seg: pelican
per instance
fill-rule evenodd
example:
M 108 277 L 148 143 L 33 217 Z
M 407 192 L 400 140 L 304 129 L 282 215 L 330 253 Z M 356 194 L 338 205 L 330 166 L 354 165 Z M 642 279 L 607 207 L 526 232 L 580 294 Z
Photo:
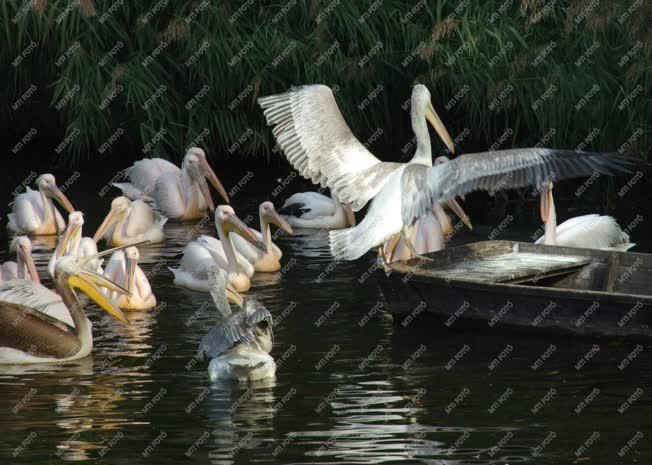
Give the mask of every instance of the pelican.
M 84 224 L 83 212 L 76 211 L 69 214 L 68 220 L 68 224 L 63 234 L 60 238 L 48 264 L 48 272 L 51 277 L 54 277 L 56 262 L 64 256 L 69 255 L 77 257 L 83 257 L 94 256 L 98 253 L 97 244 L 92 238 L 86 237 L 82 237 L 82 228 Z M 89 268 L 97 273 L 102 274 L 102 260 L 93 258 L 86 263 Z
M 245 300 L 229 283 L 227 272 L 218 268 L 213 268 L 209 273 L 210 292 L 217 309 L 218 322 L 200 342 L 198 354 L 201 358 L 207 357 L 211 358 L 208 369 L 210 381 L 222 380 L 254 381 L 275 376 L 276 364 L 270 354 L 273 344 L 272 315 L 260 302 L 250 299 Z M 240 308 L 232 312 L 228 302 L 231 301 Z
M 174 283 L 181 286 L 200 291 L 209 291 L 208 272 L 212 267 L 217 266 L 227 271 L 230 284 L 239 292 L 247 292 L 250 287 L 250 278 L 254 272 L 254 266 L 234 249 L 231 239 L 231 233 L 235 232 L 256 246 L 266 254 L 267 249 L 264 243 L 258 239 L 238 217 L 230 206 L 222 205 L 215 210 L 215 224 L 219 239 L 203 235 L 185 247 L 179 268 L 168 268 L 174 273 Z
M 104 275 L 106 278 L 120 285 L 130 292 L 130 296 L 105 290 L 105 294 L 113 301 L 116 306 L 123 310 L 148 310 L 156 307 L 156 299 L 152 291 L 151 286 L 147 277 L 143 271 L 138 265 L 138 261 L 140 257 L 138 249 L 133 245 L 122 250 L 118 250 L 111 256 L 105 270 Z
M 110 246 L 125 246 L 146 241 L 152 243 L 162 242 L 165 237 L 163 230 L 167 218 L 154 211 L 149 204 L 142 200 L 131 201 L 126 196 L 115 197 L 111 203 L 111 209 L 97 230 L 93 238 L 97 242 L 104 237 Z
M 453 232 L 453 227 L 448 216 L 443 207 L 448 206 L 470 230 L 472 225 L 468 216 L 456 200 L 452 199 L 444 204 L 436 204 L 422 217 L 417 220 L 409 229 L 409 240 L 418 256 L 444 249 L 447 237 Z M 396 235 L 384 243 L 381 256 L 385 257 L 387 263 L 415 258 L 406 242 L 401 235 Z M 435 164 L 446 163 L 450 161 L 446 156 L 440 156 L 435 160 Z
M 56 184 L 55 177 L 51 174 L 42 174 L 36 180 L 38 192 L 27 187 L 26 192 L 18 195 L 13 201 L 12 212 L 8 216 L 8 229 L 12 232 L 22 234 L 44 235 L 57 234 L 65 228 L 65 221 L 54 205 L 52 198 L 56 201 L 71 214 L 75 210 L 72 204 Z
M 337 259 L 355 260 L 370 250 L 381 245 L 395 234 L 402 234 L 412 254 L 418 255 L 410 241 L 408 228 L 440 202 L 478 190 L 497 190 L 536 185 L 544 181 L 591 175 L 595 173 L 611 174 L 616 171 L 625 171 L 629 162 L 620 153 L 596 153 L 540 148 L 515 149 L 462 155 L 447 163 L 428 166 L 430 155 L 430 143 L 423 115 L 432 119 L 434 114 L 427 89 L 422 86 L 414 86 L 412 102 L 412 124 L 417 140 L 417 148 L 411 162 L 404 164 L 382 162 L 374 156 L 355 138 L 343 119 L 330 89 L 322 85 L 297 87 L 284 94 L 263 97 L 258 100 L 264 111 L 268 124 L 274 127 L 274 135 L 289 161 L 303 176 L 328 187 L 342 202 L 351 203 L 354 212 L 373 199 L 364 219 L 355 227 L 329 232 L 331 254 Z
M 260 233 L 249 227 L 249 231 L 261 241 L 267 249 L 266 253 L 262 252 L 258 247 L 253 245 L 248 241 L 236 234 L 231 235 L 232 243 L 237 252 L 241 254 L 246 260 L 252 264 L 255 271 L 262 272 L 273 272 L 281 269 L 280 259 L 282 258 L 282 252 L 278 246 L 272 242 L 270 224 L 274 224 L 286 233 L 292 235 L 293 231 L 289 224 L 277 213 L 272 202 L 267 201 L 260 204 L 259 209 Z
M 210 181 L 227 203 L 229 202 L 227 193 L 207 161 L 205 153 L 202 149 L 193 146 L 187 152 L 183 160 L 181 169 L 168 161 L 159 158 L 138 160 L 125 173 L 130 182 L 112 184 L 122 190 L 123 194 L 131 199 L 153 200 L 154 204 L 166 217 L 178 220 L 190 220 L 202 218 L 207 208 L 214 211 L 214 205 L 206 179 Z
M 340 229 L 355 225 L 355 215 L 349 205 L 343 204 L 333 197 L 328 197 L 317 192 L 303 192 L 294 194 L 287 199 L 279 211 L 285 218 L 290 226 L 309 229 Z
M 91 323 L 86 316 L 75 290 L 81 291 L 108 313 L 124 323 L 129 323 L 128 319 L 99 291 L 98 286 L 118 292 L 127 293 L 124 289 L 100 275 L 89 270 L 86 265 L 93 257 L 80 258 L 67 256 L 56 262 L 54 281 L 58 295 L 39 284 L 22 280 L 11 281 L 0 286 L 0 363 L 7 364 L 49 363 L 75 360 L 86 356 L 91 352 L 93 343 Z M 54 294 L 66 308 L 74 325 L 69 325 L 41 310 L 49 304 Z M 11 294 L 13 298 L 7 299 L 6 294 Z
M 15 236 L 10 245 L 10 251 L 16 253 L 16 262 L 10 261 L 4 263 L 0 265 L 0 283 L 15 279 L 28 280 L 38 284 L 40 281 L 32 255 L 32 244 L 29 238 L 25 236 Z
M 613 217 L 594 214 L 579 216 L 568 220 L 557 226 L 556 213 L 552 191 L 553 185 L 549 181 L 543 183 L 541 195 L 541 218 L 545 225 L 545 234 L 534 243 L 541 244 L 596 249 L 625 251 L 637 245 L 629 242 L 629 235 L 623 231 Z

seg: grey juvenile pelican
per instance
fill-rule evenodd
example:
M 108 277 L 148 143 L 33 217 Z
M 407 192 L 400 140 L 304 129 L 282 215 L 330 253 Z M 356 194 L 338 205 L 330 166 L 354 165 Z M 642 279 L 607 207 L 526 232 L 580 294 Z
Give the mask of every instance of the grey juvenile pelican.
M 399 233 L 409 238 L 408 229 L 415 221 L 431 211 L 436 204 L 476 190 L 498 190 L 539 184 L 544 181 L 591 175 L 596 172 L 606 174 L 624 170 L 627 163 L 619 153 L 592 153 L 540 148 L 515 149 L 462 155 L 447 163 L 432 166 L 416 162 L 425 152 L 420 146 L 428 137 L 417 138 L 417 152 L 409 164 L 383 163 L 374 156 L 355 138 L 343 119 L 330 89 L 322 84 L 296 88 L 286 93 L 260 98 L 259 102 L 265 113 L 268 124 L 274 126 L 274 133 L 287 158 L 303 176 L 327 186 L 343 202 L 351 203 L 354 210 L 358 210 L 373 198 L 372 203 L 364 219 L 356 227 L 330 232 L 331 252 L 335 258 L 353 260 Z M 416 121 L 413 115 L 415 135 L 425 127 L 425 123 Z
M 2 284 L 0 302 L 0 363 L 12 364 L 49 363 L 79 359 L 91 353 L 93 343 L 91 325 L 74 290 L 81 291 L 108 313 L 124 323 L 128 323 L 127 318 L 99 291 L 98 286 L 118 292 L 129 294 L 126 290 L 96 273 L 87 269 L 86 263 L 94 257 L 79 258 L 67 256 L 57 261 L 55 268 L 55 283 L 58 295 L 41 285 L 29 281 L 17 280 Z M 48 310 L 57 305 L 61 308 L 61 302 L 65 305 L 73 325 L 66 324 L 62 319 L 60 314 L 47 314 Z
M 229 284 L 227 273 L 222 269 L 215 267 L 209 273 L 210 292 L 217 309 L 218 322 L 201 341 L 199 348 L 199 356 L 211 358 L 208 369 L 209 376 L 212 381 L 220 379 L 246 381 L 275 377 L 276 365 L 270 354 L 273 344 L 272 315 L 258 300 L 245 299 Z M 232 313 L 228 302 L 231 301 L 240 308 Z

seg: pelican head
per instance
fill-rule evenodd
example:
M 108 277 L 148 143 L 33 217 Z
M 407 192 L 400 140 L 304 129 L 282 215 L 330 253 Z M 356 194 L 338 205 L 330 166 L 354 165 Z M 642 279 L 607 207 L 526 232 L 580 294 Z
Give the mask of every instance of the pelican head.
M 228 195 L 215 173 L 208 163 L 204 150 L 197 147 L 191 147 L 187 152 L 183 161 L 182 166 L 187 172 L 192 180 L 198 185 L 205 200 L 211 211 L 216 210 L 206 181 L 207 178 L 228 204 Z
M 541 218 L 543 223 L 547 223 L 549 219 L 551 211 L 554 207 L 552 190 L 553 188 L 553 183 L 550 181 L 546 181 L 541 184 L 540 191 L 541 192 L 540 197 L 540 210 Z
M 269 201 L 265 201 L 259 205 L 259 215 L 261 219 L 268 223 L 274 224 L 284 231 L 286 233 L 293 236 L 293 231 L 291 227 L 278 213 L 275 209 L 273 203 Z
M 125 289 L 101 275 L 88 269 L 86 265 L 91 259 L 98 258 L 99 254 L 93 256 L 81 258 L 70 256 L 66 256 L 57 261 L 55 268 L 54 276 L 58 289 L 76 289 L 84 293 L 93 301 L 110 315 L 124 323 L 129 324 L 129 321 L 123 313 L 102 294 L 98 287 L 102 287 L 114 292 L 129 295 L 131 294 Z
M 411 102 L 413 114 L 421 118 L 425 117 L 430 124 L 431 124 L 450 152 L 454 153 L 455 148 L 452 140 L 441 120 L 433 107 L 431 100 L 431 95 L 427 87 L 421 84 L 418 84 L 413 87 Z
M 215 212 L 215 222 L 217 230 L 221 230 L 228 235 L 233 232 L 238 234 L 263 252 L 267 254 L 267 248 L 265 244 L 255 236 L 247 226 L 237 217 L 233 208 L 227 205 L 219 205 Z
M 22 265 L 24 265 L 33 282 L 39 283 L 40 281 L 32 256 L 32 245 L 30 239 L 25 236 L 16 236 L 11 242 L 10 247 L 10 251 L 17 254 L 17 262 L 20 274 L 22 271 Z
M 41 174 L 36 180 L 39 191 L 46 195 L 46 196 L 55 200 L 67 211 L 71 213 L 75 211 L 75 209 L 69 200 L 56 184 L 55 177 L 51 174 Z
M 123 196 L 114 198 L 111 203 L 111 207 L 109 212 L 97 230 L 93 238 L 97 242 L 104 236 L 111 226 L 117 222 L 128 211 L 131 206 L 131 201 L 127 198 Z

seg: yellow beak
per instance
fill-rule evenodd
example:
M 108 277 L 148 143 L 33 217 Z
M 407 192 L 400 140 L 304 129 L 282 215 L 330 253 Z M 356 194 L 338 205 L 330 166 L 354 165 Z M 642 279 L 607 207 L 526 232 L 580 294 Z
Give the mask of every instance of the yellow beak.
M 130 324 L 128 319 L 119 308 L 118 308 L 105 297 L 97 286 L 103 287 L 112 291 L 121 293 L 127 295 L 131 294 L 120 286 L 100 275 L 91 271 L 83 270 L 68 278 L 68 283 L 71 288 L 79 290 L 85 294 L 100 307 L 113 317 L 126 324 Z
M 450 152 L 453 153 L 455 152 L 455 148 L 452 140 L 449 134 L 438 115 L 430 102 L 426 109 L 426 117 L 437 133 Z

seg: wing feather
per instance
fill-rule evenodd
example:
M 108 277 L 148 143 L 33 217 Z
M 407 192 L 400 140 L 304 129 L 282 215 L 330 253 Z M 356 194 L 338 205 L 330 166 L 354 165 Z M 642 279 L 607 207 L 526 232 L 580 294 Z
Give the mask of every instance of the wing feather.
M 259 98 L 258 101 L 264 112 L 268 125 L 273 126 L 273 133 L 288 160 L 302 176 L 324 186 L 328 186 L 343 203 L 352 203 L 353 210 L 357 211 L 378 193 L 389 175 L 402 164 L 382 162 L 369 152 L 365 147 L 352 133 L 340 111 L 331 89 L 324 85 L 311 85 L 293 88 L 289 92 Z M 374 177 L 375 183 L 362 182 L 369 177 Z
M 415 219 L 424 215 L 435 203 L 478 190 L 493 191 L 535 185 L 547 180 L 553 181 L 576 177 L 589 176 L 595 173 L 610 175 L 616 172 L 626 172 L 631 161 L 619 153 L 601 153 L 539 148 L 526 148 L 462 155 L 448 163 L 436 165 L 431 168 L 413 167 L 404 171 L 402 178 L 402 212 L 404 224 L 412 224 Z

